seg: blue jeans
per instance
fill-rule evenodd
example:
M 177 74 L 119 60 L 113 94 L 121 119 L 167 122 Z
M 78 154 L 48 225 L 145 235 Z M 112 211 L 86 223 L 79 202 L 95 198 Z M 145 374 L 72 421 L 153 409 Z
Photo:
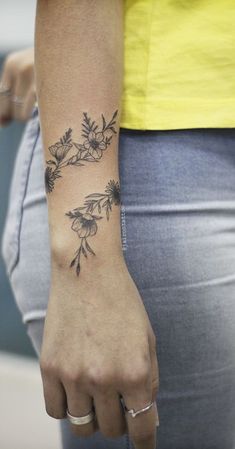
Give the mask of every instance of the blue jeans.
M 160 423 L 157 436 L 159 449 L 235 449 L 235 129 L 191 129 L 159 131 L 140 131 L 121 129 L 119 157 L 122 211 L 121 217 L 123 252 L 129 270 L 140 292 L 152 326 L 157 338 L 160 385 L 157 400 Z M 14 171 L 2 246 L 6 267 L 15 297 L 28 333 L 38 354 L 40 350 L 50 282 L 50 263 L 47 208 L 44 186 L 43 158 L 38 116 L 36 110 L 33 117 L 29 122 L 19 149 Z M 71 433 L 67 420 L 61 420 L 63 449 L 125 449 L 133 447 L 127 434 L 115 440 L 104 438 L 100 432 L 86 438 L 78 438 Z

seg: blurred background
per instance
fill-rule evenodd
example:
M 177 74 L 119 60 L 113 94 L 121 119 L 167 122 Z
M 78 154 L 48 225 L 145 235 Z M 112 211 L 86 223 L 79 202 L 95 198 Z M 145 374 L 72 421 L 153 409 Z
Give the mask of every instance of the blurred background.
M 47 415 L 45 411 L 39 367 L 37 359 L 21 320 L 20 314 L 16 306 L 6 274 L 4 263 L 0 255 L 0 417 L 1 421 L 0 432 L 0 449 L 60 449 L 60 439 L 58 429 L 58 423 Z M 36 0 L 0 0 L 0 72 L 5 56 L 11 52 L 22 49 L 33 45 L 34 26 Z M 0 198 L 1 202 L 0 213 L 0 241 L 2 236 L 6 213 L 11 176 L 18 147 L 24 128 L 23 124 L 14 122 L 5 128 L 0 128 Z

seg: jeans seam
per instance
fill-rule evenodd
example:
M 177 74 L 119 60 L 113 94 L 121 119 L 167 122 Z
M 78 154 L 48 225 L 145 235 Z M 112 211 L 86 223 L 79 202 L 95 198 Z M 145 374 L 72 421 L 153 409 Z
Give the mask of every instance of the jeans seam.
M 35 140 L 34 142 L 32 151 L 28 166 L 28 168 L 26 176 L 26 181 L 23 195 L 21 205 L 20 214 L 20 218 L 19 222 L 17 240 L 17 244 L 18 248 L 15 260 L 11 268 L 9 273 L 9 277 L 11 276 L 19 261 L 20 251 L 20 238 L 22 222 L 24 202 L 26 195 L 29 179 L 29 172 L 30 170 L 33 157 L 35 148 L 37 144 L 40 133 L 40 125 L 38 124 Z

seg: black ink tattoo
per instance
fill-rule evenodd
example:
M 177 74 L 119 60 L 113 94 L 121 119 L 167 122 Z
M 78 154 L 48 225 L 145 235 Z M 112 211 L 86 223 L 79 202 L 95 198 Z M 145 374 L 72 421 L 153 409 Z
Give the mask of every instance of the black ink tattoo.
M 75 266 L 77 275 L 78 277 L 81 269 L 81 255 L 87 258 L 89 253 L 95 256 L 95 253 L 88 243 L 87 239 L 95 235 L 98 230 L 98 224 L 97 222 L 103 218 L 102 212 L 104 212 L 107 220 L 109 220 L 110 214 L 113 205 L 120 205 L 120 188 L 119 183 L 112 180 L 110 180 L 105 189 L 104 193 L 94 193 L 86 196 L 85 198 L 84 205 L 66 213 L 66 215 L 73 220 L 71 227 L 72 230 L 76 232 L 80 242 L 80 244 L 70 265 L 71 268 Z M 95 214 L 96 211 L 98 215 Z
M 47 193 L 51 193 L 54 188 L 56 179 L 61 177 L 61 170 L 65 167 L 70 165 L 75 166 L 81 166 L 85 164 L 81 162 L 97 162 L 102 158 L 103 153 L 111 143 L 113 137 L 117 132 L 115 127 L 118 110 L 116 110 L 113 115 L 110 121 L 106 122 L 103 114 L 101 114 L 102 120 L 102 125 L 99 127 L 94 120 L 93 122 L 86 112 L 83 113 L 82 132 L 81 136 L 85 139 L 82 144 L 76 143 L 72 138 L 72 130 L 70 127 L 64 134 L 59 141 L 49 147 L 49 151 L 53 158 L 46 161 L 47 165 L 45 171 L 45 187 Z

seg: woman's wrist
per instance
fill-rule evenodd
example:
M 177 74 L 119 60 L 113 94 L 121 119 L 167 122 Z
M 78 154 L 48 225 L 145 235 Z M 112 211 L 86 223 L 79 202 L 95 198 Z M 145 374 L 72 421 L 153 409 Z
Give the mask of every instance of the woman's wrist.
M 93 192 L 85 196 L 83 201 L 72 201 L 79 206 L 72 209 L 68 207 L 66 212 L 61 214 L 60 209 L 66 207 L 63 205 L 56 209 L 51 207 L 49 219 L 50 225 L 51 255 L 54 264 L 65 269 L 71 268 L 79 277 L 84 265 L 89 270 L 95 270 L 100 266 L 107 265 L 112 257 L 119 258 L 122 254 L 122 248 L 120 218 L 120 186 L 118 180 L 111 179 L 109 182 L 105 181 L 103 189 L 95 187 L 96 179 L 89 183 L 89 190 Z M 78 190 L 80 197 L 83 191 L 82 185 Z M 86 192 L 88 189 L 86 184 Z
M 112 298 L 107 298 L 106 293 L 107 285 L 112 286 L 114 292 L 119 286 L 120 282 L 130 276 L 126 264 L 122 250 L 118 251 L 116 250 L 106 255 L 94 256 L 92 260 L 83 260 L 82 262 L 79 276 L 77 276 L 75 270 L 59 258 L 56 257 L 51 259 L 51 277 L 50 302 L 62 304 L 63 309 L 65 301 L 69 305 L 76 304 L 77 302 L 90 303 L 96 302 L 100 303 L 112 303 Z
M 100 232 L 99 238 L 94 239 L 87 237 L 77 238 L 76 234 L 65 238 L 64 235 L 59 234 L 52 236 L 51 251 L 51 263 L 52 269 L 65 272 L 71 272 L 74 277 L 80 277 L 88 276 L 94 273 L 98 273 L 104 270 L 108 270 L 116 265 L 123 264 L 124 260 L 120 231 L 112 227 L 111 233 L 105 233 L 103 228 Z

